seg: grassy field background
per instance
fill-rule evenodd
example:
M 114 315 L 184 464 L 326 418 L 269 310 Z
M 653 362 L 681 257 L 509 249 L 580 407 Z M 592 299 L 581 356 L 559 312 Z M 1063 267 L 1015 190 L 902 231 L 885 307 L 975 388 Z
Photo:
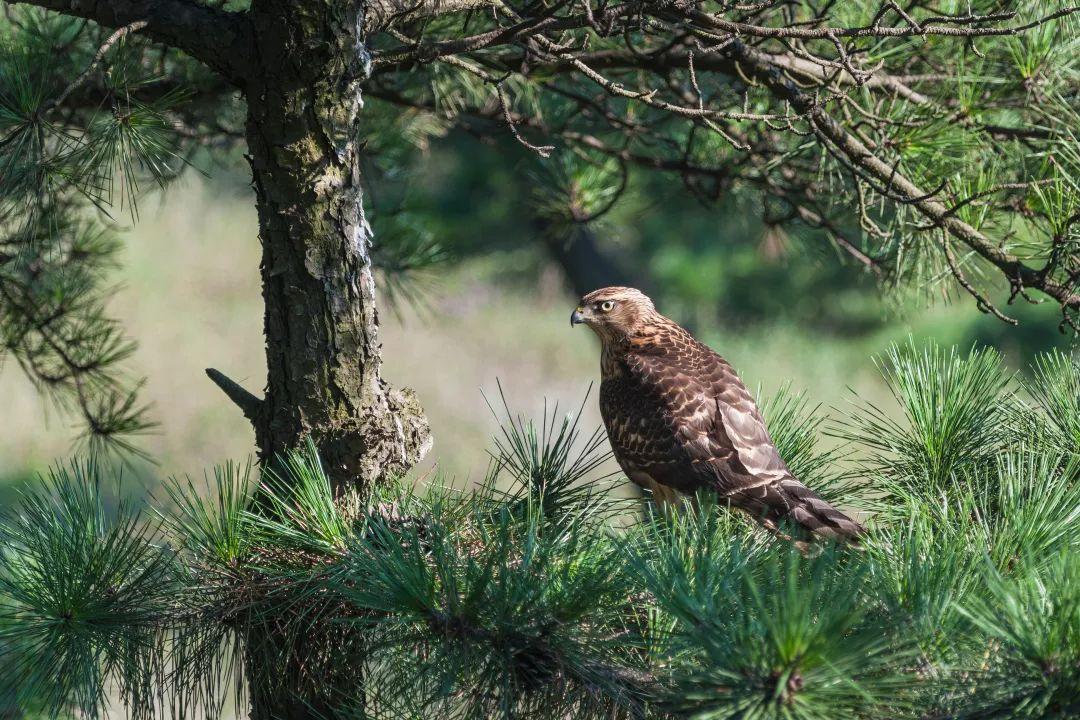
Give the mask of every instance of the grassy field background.
M 192 173 L 162 197 L 150 197 L 141 208 L 141 219 L 127 234 L 112 310 L 140 345 L 130 369 L 147 380 L 144 396 L 159 427 L 141 443 L 158 461 L 127 472 L 132 481 L 150 487 L 169 475 L 198 474 L 216 462 L 250 456 L 253 437 L 242 416 L 205 377 L 203 368 L 217 367 L 253 391 L 260 391 L 265 377 L 259 288 L 257 226 L 249 188 L 231 176 L 207 180 Z M 435 468 L 459 481 L 484 474 L 488 439 L 497 424 L 481 392 L 496 400 L 500 380 L 514 410 L 538 416 L 545 398 L 566 410 L 576 409 L 591 382 L 598 379 L 598 345 L 587 329 L 571 329 L 566 319 L 575 302 L 553 267 L 527 282 L 499 280 L 507 258 L 494 256 L 456 266 L 428 283 L 424 310 L 382 311 L 385 375 L 392 383 L 415 387 L 429 415 L 437 441 L 419 473 Z M 1064 343 L 1064 339 L 1026 335 L 1004 327 L 966 303 L 915 308 L 895 317 L 880 331 L 852 337 L 832 336 L 783 322 L 737 328 L 699 327 L 699 334 L 739 369 L 747 383 L 770 392 L 787 382 L 817 403 L 841 409 L 853 394 L 887 406 L 887 392 L 870 358 L 909 335 L 946 344 L 991 341 L 1017 365 L 1036 347 Z M 72 453 L 72 422 L 41 399 L 14 362 L 0 368 L 0 478 L 10 481 L 29 477 Z M 586 404 L 586 428 L 599 422 L 594 395 Z

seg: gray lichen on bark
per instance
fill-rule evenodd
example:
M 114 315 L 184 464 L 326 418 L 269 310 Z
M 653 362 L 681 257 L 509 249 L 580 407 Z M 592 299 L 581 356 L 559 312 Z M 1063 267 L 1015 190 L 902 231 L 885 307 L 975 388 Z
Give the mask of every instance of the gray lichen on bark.
M 372 232 L 364 212 L 360 165 L 363 131 L 361 86 L 371 67 L 364 39 L 363 5 L 336 0 L 296 3 L 289 0 L 267 0 L 252 7 L 258 65 L 247 85 L 249 149 L 259 212 L 268 368 L 267 395 L 255 426 L 262 456 L 312 437 L 336 486 L 362 489 L 384 476 L 405 472 L 424 456 L 432 441 L 420 405 L 410 390 L 394 390 L 383 380 L 371 256 Z

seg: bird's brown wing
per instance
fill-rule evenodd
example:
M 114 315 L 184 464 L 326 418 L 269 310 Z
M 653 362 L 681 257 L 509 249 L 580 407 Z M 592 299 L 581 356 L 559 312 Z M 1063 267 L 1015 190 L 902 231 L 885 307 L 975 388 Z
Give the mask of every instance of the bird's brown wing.
M 808 489 L 795 478 L 779 454 L 753 398 L 730 365 L 709 348 L 681 335 L 677 342 L 628 356 L 626 366 L 634 384 L 656 399 L 658 423 L 644 423 L 642 429 L 656 439 L 650 444 L 658 451 L 668 438 L 671 444 L 667 454 L 635 458 L 653 481 L 688 492 L 711 487 L 722 497 L 774 529 L 779 521 L 790 522 L 813 534 L 827 536 L 853 536 L 862 533 L 862 528 Z
M 673 447 L 647 466 L 656 481 L 675 486 L 686 485 L 688 471 L 693 480 L 688 492 L 709 486 L 723 496 L 732 496 L 792 475 L 776 449 L 752 398 L 731 367 L 723 359 L 709 351 L 711 358 L 699 350 L 677 354 L 669 353 L 632 354 L 627 359 L 627 368 L 642 388 L 651 388 L 659 400 L 656 416 L 658 422 L 643 424 L 641 436 L 659 438 L 669 437 Z

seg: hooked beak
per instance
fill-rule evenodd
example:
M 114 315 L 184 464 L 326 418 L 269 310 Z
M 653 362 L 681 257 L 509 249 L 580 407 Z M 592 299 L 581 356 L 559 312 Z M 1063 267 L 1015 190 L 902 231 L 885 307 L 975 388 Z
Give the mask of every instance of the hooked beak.
M 572 327 L 575 325 L 584 323 L 586 320 L 584 313 L 584 308 L 580 306 L 574 310 L 571 316 L 570 321 Z

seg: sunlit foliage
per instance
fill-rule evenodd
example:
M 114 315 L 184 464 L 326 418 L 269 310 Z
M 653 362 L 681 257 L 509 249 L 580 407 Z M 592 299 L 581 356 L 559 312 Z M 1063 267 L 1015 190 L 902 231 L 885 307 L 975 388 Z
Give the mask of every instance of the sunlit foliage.
M 815 415 L 789 390 L 763 402 L 772 432 L 793 466 L 826 481 L 844 467 L 863 481 L 834 484 L 834 498 L 843 505 L 874 508 L 862 547 L 823 546 L 805 555 L 704 495 L 669 519 L 610 495 L 599 442 L 578 432 L 578 414 L 551 411 L 534 423 L 503 406 L 488 479 L 469 489 L 442 482 L 384 487 L 368 499 L 335 496 L 312 446 L 290 453 L 256 479 L 250 469 L 223 465 L 201 485 L 188 480 L 171 483 L 152 517 L 106 503 L 110 481 L 96 464 L 58 469 L 5 515 L 0 525 L 0 659 L 8 669 L 3 690 L 11 705 L 93 714 L 118 693 L 133 715 L 198 716 L 254 694 L 284 704 L 298 688 L 337 714 L 382 718 L 595 718 L 1074 717 L 1080 701 L 1080 566 L 1075 528 L 1080 521 L 1080 460 L 1054 431 L 1027 433 L 1029 426 L 1054 427 L 1062 374 L 1072 369 L 1068 358 L 1045 356 L 1018 382 L 988 353 L 897 347 L 882 361 L 903 421 L 866 426 L 878 412 L 860 403 L 846 424 L 850 460 L 818 452 Z M 1024 421 L 992 422 L 1003 410 Z M 1020 387 L 1050 387 L 1025 395 Z

